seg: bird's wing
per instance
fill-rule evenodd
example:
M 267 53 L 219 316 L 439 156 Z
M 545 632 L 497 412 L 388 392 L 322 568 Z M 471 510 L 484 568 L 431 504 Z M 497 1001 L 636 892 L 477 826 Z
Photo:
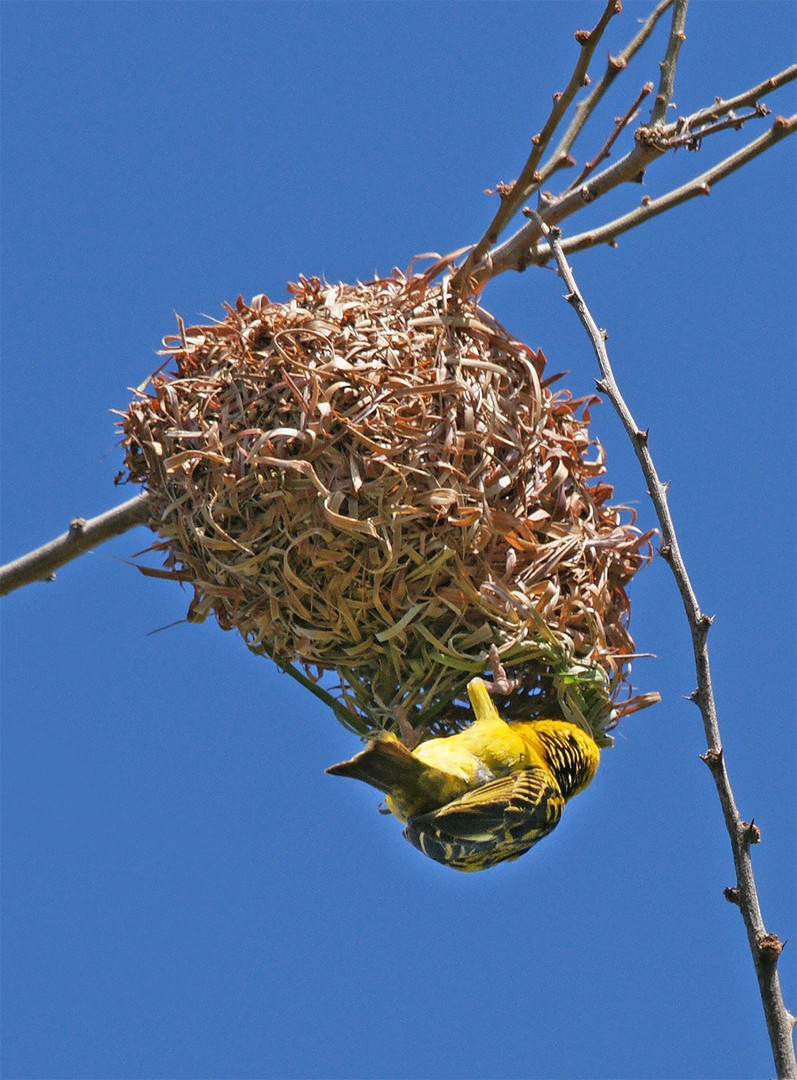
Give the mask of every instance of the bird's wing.
M 409 820 L 404 834 L 412 844 L 431 858 L 461 870 L 478 870 L 502 861 L 516 858 L 553 830 L 561 816 L 564 800 L 556 782 L 546 769 L 535 765 L 515 774 L 489 782 L 432 812 L 416 815 Z

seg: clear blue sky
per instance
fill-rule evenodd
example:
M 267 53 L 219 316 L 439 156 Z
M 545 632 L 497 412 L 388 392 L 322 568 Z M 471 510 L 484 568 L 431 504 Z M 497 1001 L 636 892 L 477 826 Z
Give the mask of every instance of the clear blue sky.
M 557 832 L 525 858 L 480 875 L 459 875 L 422 858 L 377 811 L 377 793 L 323 773 L 359 746 L 314 699 L 215 625 L 162 627 L 184 617 L 190 594 L 139 574 L 129 561 L 150 539 L 140 528 L 63 569 L 53 584 L 30 587 L 3 601 L 3 1076 L 10 1078 L 746 1078 L 772 1075 L 771 1059 L 740 915 L 721 895 L 734 874 L 695 706 L 689 639 L 675 586 L 660 559 L 632 587 L 637 648 L 656 657 L 636 664 L 637 687 L 662 691 L 663 704 L 627 720 L 591 788 L 569 807 Z M 111 481 L 121 464 L 112 415 L 156 366 L 156 351 L 175 317 L 220 316 L 222 302 L 264 291 L 277 300 L 300 272 L 349 281 L 477 240 L 495 205 L 482 190 L 514 177 L 575 59 L 574 29 L 594 24 L 600 3 L 406 4 L 4 3 L 3 18 L 3 558 L 12 558 L 121 500 Z M 717 616 L 710 640 L 726 755 L 740 808 L 764 833 L 754 859 L 767 927 L 789 941 L 780 966 L 789 1006 L 795 1009 L 794 466 L 795 229 L 793 140 L 669 216 L 573 262 L 582 288 L 609 337 L 617 374 L 667 481 L 686 557 L 704 610 Z M 693 4 L 675 92 L 681 114 L 750 86 L 792 62 L 796 15 L 793 3 L 704 3 Z M 546 353 L 577 395 L 592 391 L 595 361 L 553 271 L 533 270 L 494 281 L 483 303 L 514 332 Z M 674 185 L 764 130 L 764 123 L 675 156 L 610 201 L 617 213 Z M 638 506 L 645 527 L 654 523 L 635 460 L 607 404 L 595 416 L 619 500 Z M 612 94 L 607 116 L 622 114 L 663 53 L 661 33 Z M 617 52 L 649 5 L 629 2 L 607 42 Z M 575 148 L 581 162 L 602 142 L 605 125 Z M 774 113 L 794 111 L 790 88 L 769 99 Z

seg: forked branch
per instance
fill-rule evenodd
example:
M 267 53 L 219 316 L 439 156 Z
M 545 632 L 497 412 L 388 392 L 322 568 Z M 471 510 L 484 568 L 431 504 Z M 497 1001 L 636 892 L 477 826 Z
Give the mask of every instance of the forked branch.
M 592 31 L 577 31 L 576 38 L 581 48 L 578 60 L 565 91 L 554 94 L 552 110 L 542 129 L 532 140 L 533 148 L 521 173 L 513 185 L 501 192 L 501 204 L 484 235 L 470 253 L 454 278 L 455 287 L 466 281 L 472 270 L 496 241 L 507 224 L 517 213 L 541 181 L 538 167 L 556 130 L 579 89 L 588 81 L 588 68 L 598 44 L 611 18 L 623 9 L 619 0 L 608 0 L 600 19 Z M 549 169 L 551 173 L 565 161 L 567 156 L 564 152 Z
M 635 209 L 599 227 L 568 237 L 560 242 L 565 254 L 581 251 L 604 243 L 613 243 L 617 237 L 662 213 L 697 196 L 710 194 L 711 187 L 742 167 L 785 137 L 797 131 L 797 115 L 787 118 L 777 117 L 769 131 L 695 178 L 655 199 L 645 197 Z M 531 250 L 525 250 L 525 243 L 518 242 L 516 246 L 524 266 L 546 264 L 553 254 L 547 242 L 535 243 Z M 503 270 L 514 268 L 510 262 L 516 249 L 509 247 L 510 241 L 493 255 L 493 276 Z M 543 236 L 536 223 L 532 220 L 529 235 Z
M 554 226 L 622 184 L 640 182 L 647 168 L 662 155 L 683 146 L 698 151 L 705 139 L 727 128 L 742 128 L 747 122 L 768 115 L 769 109 L 759 101 L 761 95 L 777 89 L 797 77 L 797 64 L 728 99 L 716 98 L 714 104 L 666 124 L 672 96 L 679 52 L 685 37 L 684 27 L 688 0 L 663 0 L 653 11 L 642 29 L 617 58 L 610 56 L 605 74 L 585 99 L 575 107 L 573 118 L 562 139 L 542 166 L 540 162 L 545 149 L 580 85 L 588 83 L 587 68 L 595 47 L 617 7 L 609 3 L 594 30 L 576 35 L 583 49 L 565 93 L 555 96 L 554 106 L 516 183 L 498 186 L 501 204 L 488 229 L 453 276 L 452 288 L 477 291 L 489 280 L 507 270 L 521 271 L 550 257 L 548 246 L 540 243 L 543 234 L 532 220 L 496 248 L 497 238 L 531 195 L 539 191 L 538 211 L 544 223 Z M 659 84 L 649 123 L 635 129 L 633 149 L 597 175 L 593 171 L 607 156 L 618 137 L 636 117 L 637 107 L 651 84 L 647 84 L 627 113 L 615 121 L 615 126 L 598 154 L 582 168 L 579 177 L 557 196 L 541 191 L 542 184 L 558 170 L 576 164 L 569 153 L 606 90 L 649 36 L 659 19 L 670 6 L 673 10 L 667 46 L 660 67 Z M 795 130 L 793 120 L 778 118 L 772 130 L 688 183 L 624 215 L 569 239 L 565 250 L 575 250 L 614 240 L 615 236 L 688 199 L 708 191 L 708 187 Z M 735 110 L 748 106 L 750 111 L 740 116 Z

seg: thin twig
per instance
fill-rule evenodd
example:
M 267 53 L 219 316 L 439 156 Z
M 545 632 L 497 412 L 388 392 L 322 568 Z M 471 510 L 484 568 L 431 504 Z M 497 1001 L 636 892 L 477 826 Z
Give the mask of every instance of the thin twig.
M 676 149 L 685 145 L 689 150 L 698 150 L 704 138 L 723 130 L 733 129 L 738 130 L 742 128 L 747 121 L 768 116 L 771 110 L 764 104 L 758 104 L 751 112 L 741 115 L 732 112 L 724 119 L 703 126 L 695 130 L 686 130 L 680 135 L 669 137 L 667 141 L 668 149 Z
M 701 711 L 707 745 L 705 760 L 714 778 L 731 844 L 738 884 L 724 892 L 726 897 L 739 906 L 744 922 L 757 976 L 778 1078 L 794 1078 L 797 1074 L 792 1033 L 795 1020 L 784 1006 L 777 969 L 777 958 L 783 946 L 777 936 L 766 931 L 760 908 L 750 855 L 750 845 L 759 841 L 761 835 L 754 826 L 742 821 L 736 806 L 724 758 L 711 677 L 707 637 L 713 619 L 701 611 L 682 556 L 668 502 L 667 487 L 659 478 L 649 447 L 648 432 L 637 425 L 618 387 L 605 345 L 606 335 L 597 326 L 578 288 L 559 241 L 559 230 L 548 228 L 538 216 L 537 224 L 546 236 L 568 291 L 567 300 L 575 309 L 592 343 L 602 376 L 596 385 L 614 406 L 629 437 L 643 472 L 662 532 L 661 554 L 673 572 L 690 626 L 698 686 L 691 697 Z
M 797 78 L 797 63 L 756 85 L 729 99 L 717 98 L 713 105 L 691 114 L 686 120 L 679 119 L 664 127 L 661 132 L 665 138 L 681 132 L 685 123 L 690 129 L 700 127 L 734 110 L 756 104 L 762 96 L 782 87 Z
M 532 138 L 533 148 L 520 175 L 510 189 L 502 196 L 499 208 L 483 236 L 470 253 L 452 280 L 452 287 L 456 288 L 467 280 L 472 268 L 477 265 L 540 182 L 538 167 L 554 133 L 578 90 L 584 85 L 589 65 L 599 42 L 611 18 L 623 9 L 619 0 L 607 0 L 606 6 L 598 22 L 591 32 L 577 31 L 576 39 L 580 47 L 580 53 L 572 75 L 564 92 L 555 94 L 551 112 L 541 131 Z M 560 167 L 566 155 L 562 155 L 550 170 Z
M 149 512 L 149 496 L 144 492 L 117 507 L 89 520 L 77 518 L 72 521 L 68 531 L 45 545 L 5 565 L 0 568 L 0 596 L 33 582 L 53 579 L 57 569 L 86 552 L 108 540 L 146 522 Z
M 653 89 L 653 83 L 647 83 L 642 88 L 633 103 L 623 116 L 615 119 L 615 126 L 613 131 L 606 141 L 604 145 L 593 160 L 586 163 L 578 177 L 568 186 L 567 191 L 571 191 L 585 181 L 595 170 L 599 164 L 610 156 L 611 148 L 621 133 L 638 115 L 639 106 L 644 99 Z
M 605 243 L 611 243 L 620 235 L 662 213 L 697 196 L 709 194 L 712 187 L 787 136 L 797 131 L 797 114 L 788 118 L 777 117 L 769 131 L 689 182 L 655 199 L 645 198 L 637 208 L 599 227 L 567 238 L 560 243 L 565 254 L 577 252 Z M 549 261 L 552 254 L 550 246 L 544 242 L 535 246 L 526 261 L 526 265 L 543 265 Z
M 681 46 L 686 39 L 685 26 L 688 0 L 675 0 L 671 28 L 664 60 L 662 60 L 659 86 L 651 116 L 650 127 L 658 126 L 664 121 L 672 98 L 677 62 Z

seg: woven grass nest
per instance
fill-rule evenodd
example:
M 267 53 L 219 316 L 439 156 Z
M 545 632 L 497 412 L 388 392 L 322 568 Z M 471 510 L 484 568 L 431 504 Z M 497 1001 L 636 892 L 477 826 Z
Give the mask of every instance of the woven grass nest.
M 496 702 L 507 719 L 550 714 L 574 718 L 605 744 L 618 717 L 646 702 L 629 696 L 628 582 L 650 556 L 649 536 L 635 528 L 633 512 L 611 505 L 601 446 L 589 436 L 589 400 L 551 391 L 543 355 L 514 338 L 472 298 L 455 296 L 430 273 L 406 276 L 396 271 L 389 277 L 349 286 L 300 277 L 289 303 L 272 303 L 263 295 L 227 307 L 223 322 L 184 328 L 163 344 L 176 369 L 152 375 L 123 415 L 125 479 L 147 486 L 152 504 L 150 526 L 161 537 L 150 549 L 165 552 L 164 575 L 194 586 L 189 620 L 213 614 L 224 629 L 237 628 L 250 647 L 325 687 L 339 718 L 361 734 L 414 726 L 417 734 L 454 732 L 473 719 L 461 696 L 468 679 L 483 672 L 492 643 L 519 689 Z

